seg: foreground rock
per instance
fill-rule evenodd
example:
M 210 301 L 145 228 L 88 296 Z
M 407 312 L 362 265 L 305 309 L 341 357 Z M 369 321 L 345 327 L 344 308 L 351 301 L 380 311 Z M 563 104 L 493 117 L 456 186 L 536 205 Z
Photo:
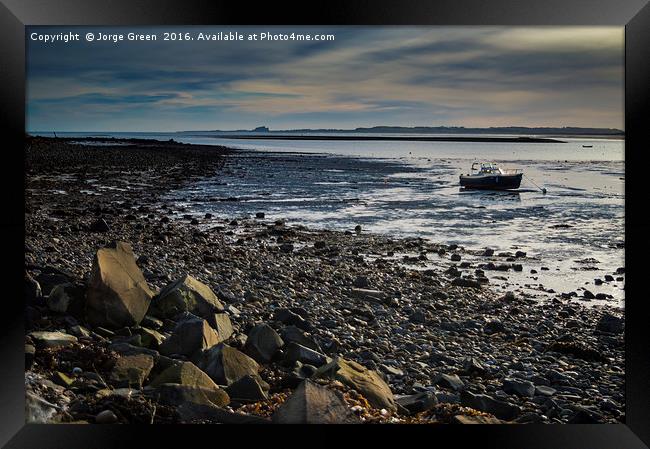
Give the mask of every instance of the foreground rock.
M 272 419 L 274 423 L 285 424 L 348 424 L 360 422 L 359 418 L 350 411 L 339 395 L 325 387 L 306 379 L 298 387 L 289 398 L 274 414 Z
M 380 409 L 383 408 L 390 410 L 396 409 L 393 393 L 390 388 L 377 372 L 370 370 L 355 362 L 342 359 L 337 357 L 336 359 L 318 369 L 314 376 L 316 378 L 327 378 L 338 380 L 344 384 L 356 390 L 364 396 L 372 406 Z
M 150 289 L 140 269 L 136 264 L 134 255 L 130 245 L 124 242 L 114 242 L 107 247 L 98 250 L 94 259 L 89 285 L 87 290 L 86 313 L 88 320 L 92 325 L 113 328 L 118 328 L 139 324 L 144 317 L 149 307 L 153 293 Z
M 167 355 L 179 354 L 191 357 L 203 350 L 211 348 L 221 341 L 219 336 L 215 330 L 203 319 L 186 312 L 176 325 L 171 336 L 164 341 L 160 346 L 160 353 Z
M 188 312 L 206 319 L 212 319 L 214 314 L 225 310 L 223 305 L 209 287 L 191 276 L 187 274 L 170 284 L 163 289 L 153 302 L 152 307 L 157 314 L 162 318 L 170 318 L 184 312 Z
M 257 376 L 260 367 L 256 361 L 240 351 L 222 343 L 205 352 L 201 366 L 210 377 L 216 382 L 221 385 L 231 385 L 246 375 Z
M 278 349 L 279 349 L 285 344 L 276 331 L 266 324 L 259 324 L 252 328 L 248 335 L 245 346 L 245 351 L 254 359 L 260 363 L 269 363 Z

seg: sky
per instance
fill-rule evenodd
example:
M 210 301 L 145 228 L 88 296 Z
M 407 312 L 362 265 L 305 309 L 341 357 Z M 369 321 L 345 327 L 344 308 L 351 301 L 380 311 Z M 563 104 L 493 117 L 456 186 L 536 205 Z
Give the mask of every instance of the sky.
M 158 131 L 251 129 L 260 125 L 275 129 L 320 128 L 351 128 L 382 125 L 487 127 L 494 126 L 579 126 L 623 129 L 624 29 L 620 27 L 349 27 L 206 27 L 27 27 L 27 131 Z M 210 34 L 228 31 L 249 34 L 334 34 L 334 41 L 196 41 L 199 32 Z M 46 34 L 79 33 L 81 41 L 47 43 L 29 38 L 32 33 Z M 85 33 L 124 34 L 124 42 L 86 42 Z M 193 41 L 162 41 L 163 32 L 189 32 Z M 126 41 L 129 32 L 158 34 L 158 41 Z

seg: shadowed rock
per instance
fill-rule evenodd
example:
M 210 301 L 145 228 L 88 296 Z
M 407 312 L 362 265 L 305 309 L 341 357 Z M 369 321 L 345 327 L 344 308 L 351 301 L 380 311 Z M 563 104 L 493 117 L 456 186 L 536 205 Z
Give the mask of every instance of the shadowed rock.
M 360 422 L 359 418 L 351 412 L 341 398 L 334 392 L 309 380 L 304 380 L 293 393 L 286 402 L 281 405 L 271 418 L 274 423 L 285 424 L 347 424 Z
M 223 305 L 209 287 L 191 276 L 187 274 L 166 286 L 154 300 L 152 306 L 157 315 L 163 318 L 170 318 L 182 312 L 188 312 L 206 319 L 213 319 L 212 314 L 225 311 Z
M 174 329 L 171 336 L 164 341 L 160 346 L 160 353 L 165 355 L 180 354 L 190 357 L 200 351 L 205 349 L 209 349 L 221 341 L 216 331 L 203 319 L 188 313 L 186 313 L 177 324 Z
M 202 367 L 209 376 L 216 382 L 221 385 L 230 385 L 247 375 L 256 376 L 259 370 L 259 366 L 256 361 L 240 351 L 223 343 L 220 343 L 204 353 L 203 358 Z
M 259 324 L 252 328 L 247 337 L 244 350 L 254 359 L 260 363 L 269 363 L 276 351 L 282 347 L 285 344 L 276 331 L 266 324 Z

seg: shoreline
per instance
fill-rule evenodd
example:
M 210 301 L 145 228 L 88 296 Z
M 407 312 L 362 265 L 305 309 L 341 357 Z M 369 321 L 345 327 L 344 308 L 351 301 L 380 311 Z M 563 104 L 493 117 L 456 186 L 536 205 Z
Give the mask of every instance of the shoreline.
M 54 139 L 32 138 L 26 159 L 26 276 L 39 283 L 43 295 L 28 297 L 27 333 L 58 330 L 70 335 L 81 333 L 74 345 L 44 351 L 38 338 L 28 337 L 27 344 L 35 349 L 28 377 L 28 391 L 67 411 L 53 414 L 52 420 L 98 422 L 98 414 L 111 409 L 118 422 L 140 422 L 155 405 L 160 408 L 159 422 L 223 422 L 236 419 L 266 419 L 290 396 L 315 365 L 301 361 L 289 365 L 286 345 L 269 362 L 260 365 L 259 377 L 269 386 L 263 408 L 230 399 L 230 404 L 199 404 L 184 416 L 151 399 L 151 382 L 170 364 L 194 359 L 201 366 L 200 356 L 167 357 L 143 343 L 141 329 L 154 330 L 164 340 L 172 337 L 179 319 L 152 317 L 140 325 L 110 329 L 89 325 L 83 313 L 53 311 L 49 297 L 54 286 L 69 283 L 82 292 L 87 288 L 96 251 L 114 240 L 129 241 L 148 285 L 155 293 L 186 273 L 207 285 L 223 303 L 234 333 L 223 341 L 250 356 L 245 340 L 255 326 L 264 323 L 283 336 L 298 322 L 307 340 L 321 356 L 355 361 L 385 380 L 400 406 L 383 414 L 339 381 L 321 381 L 325 388 L 341 393 L 347 407 L 367 422 L 453 422 L 484 419 L 488 422 L 624 422 L 624 350 L 622 333 L 603 324 L 603 316 L 621 314 L 607 306 L 592 308 L 555 298 L 541 303 L 494 291 L 480 280 L 486 273 L 461 278 L 443 264 L 425 271 L 407 268 L 389 255 L 407 251 L 416 259 L 435 263 L 440 258 L 463 258 L 463 248 L 427 242 L 417 238 L 395 238 L 363 232 L 315 230 L 263 218 L 185 217 L 184 209 L 160 202 L 163 193 L 218 173 L 231 149 L 156 141 L 107 139 L 121 146 L 70 145 L 79 138 Z M 115 384 L 106 393 L 83 359 L 89 353 L 114 361 L 137 354 L 150 356 L 155 361 L 140 386 L 125 399 Z M 108 383 L 116 367 L 107 365 L 98 375 Z M 124 411 L 137 402 L 142 416 Z M 94 194 L 82 193 L 91 186 Z

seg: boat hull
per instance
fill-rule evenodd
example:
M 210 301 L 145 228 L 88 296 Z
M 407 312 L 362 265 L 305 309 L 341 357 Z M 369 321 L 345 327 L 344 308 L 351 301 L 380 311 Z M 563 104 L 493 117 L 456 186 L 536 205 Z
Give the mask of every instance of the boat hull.
M 460 177 L 460 186 L 469 189 L 503 190 L 518 189 L 520 186 L 523 174 L 521 173 L 515 174 L 483 175 L 473 175 L 468 176 L 462 175 Z

